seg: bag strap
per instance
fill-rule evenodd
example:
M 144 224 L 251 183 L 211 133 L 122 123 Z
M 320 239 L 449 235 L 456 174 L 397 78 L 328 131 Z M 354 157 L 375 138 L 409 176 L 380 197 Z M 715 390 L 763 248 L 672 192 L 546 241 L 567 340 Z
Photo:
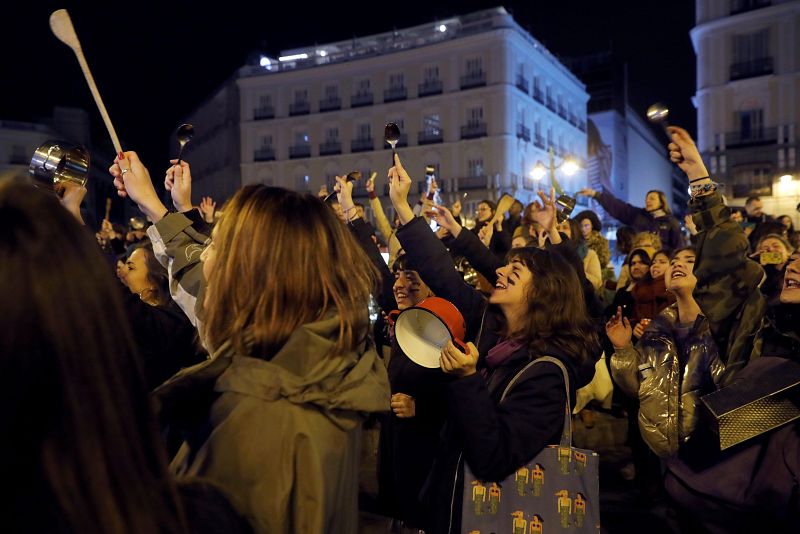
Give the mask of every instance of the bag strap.
M 502 404 L 510 390 L 531 367 L 536 364 L 542 362 L 548 362 L 556 365 L 560 368 L 564 380 L 566 396 L 564 422 L 560 445 L 560 447 L 572 448 L 572 422 L 570 400 L 570 383 L 567 369 L 561 361 L 556 358 L 549 356 L 541 356 L 530 362 L 514 376 L 505 389 L 501 397 L 500 402 Z

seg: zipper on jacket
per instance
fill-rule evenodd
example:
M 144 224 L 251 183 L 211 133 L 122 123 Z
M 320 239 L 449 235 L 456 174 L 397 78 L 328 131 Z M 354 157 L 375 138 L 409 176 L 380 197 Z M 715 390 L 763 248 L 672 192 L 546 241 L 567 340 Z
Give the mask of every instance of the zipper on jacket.
M 463 450 L 459 455 L 457 464 L 455 472 L 455 476 L 453 482 L 453 489 L 451 497 L 450 514 L 448 529 L 448 534 L 452 533 L 453 520 L 454 510 L 454 505 L 455 497 L 457 489 L 457 480 L 461 465 L 463 453 Z

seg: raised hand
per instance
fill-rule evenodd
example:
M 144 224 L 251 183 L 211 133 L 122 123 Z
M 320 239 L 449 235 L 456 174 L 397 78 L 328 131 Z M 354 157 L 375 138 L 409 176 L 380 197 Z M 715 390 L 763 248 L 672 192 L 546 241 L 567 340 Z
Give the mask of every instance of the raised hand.
M 708 172 L 703 162 L 695 143 L 687 131 L 680 127 L 670 125 L 667 129 L 672 141 L 668 146 L 671 161 L 677 164 L 686 174 L 689 180 L 695 180 L 699 178 L 708 177 Z
M 493 236 L 494 230 L 494 224 L 485 224 L 479 231 L 478 236 L 482 243 L 487 247 L 489 247 Z
M 56 188 L 61 205 L 76 218 L 81 225 L 85 225 L 80 210 L 80 206 L 87 192 L 85 187 L 72 182 L 64 181 L 58 184 Z
M 159 221 L 167 211 L 154 189 L 148 170 L 143 164 L 136 153 L 131 151 L 123 153 L 122 158 L 116 157 L 109 171 L 114 178 L 114 184 L 118 191 L 118 195 L 122 197 L 128 196 L 138 205 L 140 210 L 154 223 Z
M 173 165 L 167 170 L 164 184 L 167 191 L 170 191 L 175 209 L 181 212 L 192 210 L 191 197 L 191 173 L 189 164 L 185 161 L 181 160 L 180 165 L 177 165 L 178 161 L 176 158 L 170 161 Z
M 609 339 L 612 343 L 615 349 L 623 349 L 631 346 L 631 340 L 633 332 L 629 320 L 622 316 L 622 308 L 618 307 L 617 313 L 606 323 L 606 332 Z
M 634 328 L 633 330 L 633 334 L 637 339 L 641 338 L 651 321 L 651 319 L 645 319 L 640 320 Z
M 389 195 L 396 212 L 402 224 L 406 224 L 411 221 L 414 217 L 413 211 L 408 204 L 408 195 L 412 181 L 402 164 L 398 155 L 394 154 L 395 165 L 389 169 L 388 175 L 389 179 Z
M 587 187 L 582 189 L 575 194 L 581 196 L 596 197 L 599 193 L 595 190 Z
M 696 235 L 698 232 L 696 225 L 691 214 L 686 214 L 684 220 L 685 226 L 691 235 Z
M 199 209 L 205 221 L 210 224 L 214 222 L 214 215 L 216 208 L 216 204 L 211 197 L 202 197 L 199 207 Z
M 435 205 L 425 213 L 441 227 L 446 229 L 454 237 L 458 237 L 462 229 L 459 223 L 455 219 L 449 209 L 440 205 Z
M 347 180 L 347 176 L 336 176 L 334 190 L 336 192 L 339 205 L 340 205 L 346 220 L 353 220 L 357 218 L 357 212 L 352 198 L 353 182 Z
M 365 188 L 368 193 L 374 193 L 375 183 L 375 179 L 377 175 L 377 173 L 376 172 L 372 172 L 369 178 L 366 180 L 365 184 Z
M 471 342 L 467 344 L 468 350 L 467 354 L 464 353 L 455 346 L 452 341 L 448 341 L 447 345 L 442 349 L 440 357 L 440 367 L 446 373 L 461 377 L 469 376 L 475 373 L 479 354 L 476 346 Z
M 319 190 L 318 195 L 319 198 L 324 200 L 329 194 L 328 190 L 327 185 L 322 185 Z
M 400 418 L 409 418 L 415 416 L 415 402 L 414 398 L 403 393 L 396 393 L 391 396 L 391 408 L 395 415 Z
M 538 195 L 541 200 L 542 204 L 539 204 L 539 201 L 534 200 L 535 209 L 532 215 L 533 220 L 539 224 L 544 229 L 549 231 L 553 230 L 556 226 L 555 190 L 551 187 L 549 198 L 542 190 L 538 191 Z

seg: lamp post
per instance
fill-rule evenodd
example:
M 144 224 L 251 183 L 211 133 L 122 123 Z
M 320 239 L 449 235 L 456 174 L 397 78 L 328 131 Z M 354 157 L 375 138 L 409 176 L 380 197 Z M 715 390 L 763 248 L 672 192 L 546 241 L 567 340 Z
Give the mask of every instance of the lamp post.
M 574 175 L 580 168 L 578 164 L 573 158 L 569 157 L 564 159 L 557 166 L 555 163 L 555 154 L 552 146 L 548 150 L 549 160 L 549 164 L 547 167 L 538 159 L 530 175 L 537 181 L 542 179 L 549 170 L 550 182 L 558 195 L 563 194 L 563 190 L 557 180 L 556 173 L 557 169 L 562 169 L 565 175 L 570 176 Z

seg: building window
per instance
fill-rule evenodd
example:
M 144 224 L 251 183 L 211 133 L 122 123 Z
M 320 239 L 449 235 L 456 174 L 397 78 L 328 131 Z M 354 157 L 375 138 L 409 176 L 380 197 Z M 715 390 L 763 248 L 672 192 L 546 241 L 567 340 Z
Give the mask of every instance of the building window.
M 441 134 L 441 120 L 439 114 L 431 114 L 425 116 L 423 120 L 423 130 L 426 134 L 437 135 L 437 136 Z
M 307 132 L 305 131 L 297 131 L 299 132 L 295 132 L 295 145 L 301 145 L 308 144 L 309 142 L 309 136 Z
M 364 140 L 371 139 L 371 123 L 363 123 L 358 125 L 357 126 L 356 131 L 356 135 L 357 139 Z
M 758 140 L 762 137 L 763 131 L 763 110 L 759 109 L 738 111 L 737 110 L 735 119 L 738 126 L 739 138 L 740 141 Z
M 482 64 L 482 58 L 474 58 L 466 60 L 466 75 L 475 75 L 483 73 Z
M 262 149 L 266 149 L 271 148 L 273 143 L 273 139 L 272 135 L 263 135 L 260 139 L 260 144 Z
M 359 80 L 356 87 L 358 93 L 369 93 L 371 87 L 370 80 L 369 78 L 366 78 Z
M 295 90 L 294 95 L 294 99 L 295 103 L 301 104 L 302 103 L 306 103 L 308 100 L 308 92 L 305 88 L 300 90 Z
M 479 124 L 483 122 L 483 110 L 482 106 L 476 106 L 478 107 L 473 107 L 468 110 L 467 120 L 469 125 L 474 125 Z
M 324 90 L 325 98 L 330 100 L 338 98 L 338 86 L 336 85 L 327 85 Z
M 483 176 L 484 172 L 483 167 L 483 158 L 477 158 L 468 160 L 468 177 L 478 177 Z
M 734 35 L 732 46 L 732 62 L 730 70 L 730 78 L 733 80 L 773 73 L 773 61 L 769 51 L 769 29 L 764 29 L 753 33 Z
M 339 138 L 339 130 L 337 126 L 332 128 L 327 128 L 325 132 L 325 138 L 326 142 L 338 142 Z
M 268 107 L 272 105 L 272 100 L 271 95 L 267 94 L 265 95 L 259 95 L 259 107 Z
M 428 66 L 423 69 L 423 79 L 425 83 L 436 83 L 439 79 L 439 68 L 437 64 L 433 66 Z
M 392 89 L 399 89 L 404 87 L 404 73 L 396 73 L 389 76 L 389 87 Z

